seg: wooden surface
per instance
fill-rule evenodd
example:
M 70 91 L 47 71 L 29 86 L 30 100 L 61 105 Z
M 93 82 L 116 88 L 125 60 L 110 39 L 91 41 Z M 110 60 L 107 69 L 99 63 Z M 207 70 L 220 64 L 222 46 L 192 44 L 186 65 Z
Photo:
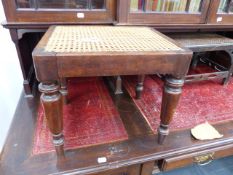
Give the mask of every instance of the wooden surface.
M 10 131 L 1 156 L 0 173 L 2 175 L 18 175 L 59 174 L 71 173 L 76 174 L 97 174 L 104 171 L 113 172 L 119 168 L 134 165 L 166 158 L 179 156 L 204 151 L 208 152 L 211 149 L 224 149 L 233 145 L 233 135 L 232 122 L 215 125 L 216 129 L 225 136 L 220 139 L 209 141 L 197 141 L 190 136 L 190 131 L 188 130 L 173 132 L 167 137 L 166 144 L 162 146 L 157 144 L 156 139 L 149 127 L 125 90 L 123 89 L 125 94 L 116 96 L 111 93 L 114 102 L 120 114 L 126 129 L 129 136 L 129 140 L 85 148 L 70 150 L 66 150 L 66 159 L 62 160 L 58 160 L 54 152 L 35 156 L 31 156 L 32 145 L 38 104 L 39 100 L 38 97 L 31 99 L 26 99 L 21 96 L 14 118 Z M 112 147 L 117 150 L 111 157 L 107 163 L 103 164 L 98 164 L 96 160 L 99 156 L 109 155 L 109 151 Z
M 220 35 L 211 33 L 189 33 L 183 34 L 185 33 L 181 34 L 173 34 L 167 35 L 172 38 L 183 46 L 188 48 L 195 52 L 216 51 L 223 50 L 229 50 L 233 49 L 233 39 Z

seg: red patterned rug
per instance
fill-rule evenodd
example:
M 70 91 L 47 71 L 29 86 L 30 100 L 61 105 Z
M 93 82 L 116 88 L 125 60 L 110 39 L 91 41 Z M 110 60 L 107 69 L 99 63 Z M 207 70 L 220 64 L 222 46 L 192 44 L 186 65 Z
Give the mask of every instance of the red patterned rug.
M 68 81 L 69 99 L 70 103 L 64 107 L 64 112 L 63 116 L 64 124 L 65 149 L 70 149 L 83 147 L 111 142 L 113 142 L 127 139 L 128 137 L 127 133 L 121 120 L 119 114 L 115 108 L 111 98 L 105 85 L 104 84 L 102 79 L 98 78 L 79 78 L 77 79 L 71 79 Z M 49 131 L 46 125 L 46 120 L 42 108 L 40 106 L 38 115 L 38 119 L 35 132 L 34 141 L 34 145 L 32 154 L 39 154 L 54 151 L 54 148 L 51 142 L 51 136 Z
M 223 122 L 224 121 L 233 120 L 233 81 L 232 78 L 227 86 L 221 85 L 220 81 L 207 81 L 195 83 L 185 84 L 180 101 L 175 114 L 173 120 L 170 125 L 170 129 L 173 130 L 187 129 L 204 122 L 207 121 L 211 123 Z M 160 111 L 162 91 L 163 82 L 156 76 L 146 76 L 143 93 L 141 99 L 137 100 L 135 98 L 135 87 L 137 78 L 136 76 L 124 77 L 124 85 L 133 99 L 135 103 L 143 115 L 154 132 L 156 134 L 160 121 Z M 208 68 L 204 68 L 197 69 L 196 73 L 206 71 L 211 72 Z

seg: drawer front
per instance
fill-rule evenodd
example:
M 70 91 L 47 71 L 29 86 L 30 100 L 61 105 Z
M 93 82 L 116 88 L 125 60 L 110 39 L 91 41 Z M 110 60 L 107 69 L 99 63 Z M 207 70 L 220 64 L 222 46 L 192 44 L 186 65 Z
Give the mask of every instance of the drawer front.
M 206 165 L 210 163 L 214 160 L 220 158 L 228 156 L 233 155 L 233 147 L 232 145 L 228 146 L 230 145 L 226 146 L 223 146 L 225 147 L 211 149 L 199 152 L 187 154 L 179 156 L 167 158 L 160 161 L 159 162 L 159 167 L 161 171 L 167 171 L 186 166 L 190 165 L 195 163 L 201 166 L 202 165 Z
M 141 165 L 132 165 L 130 166 L 116 169 L 103 172 L 95 174 L 91 174 L 94 175 L 140 175 L 141 171 Z

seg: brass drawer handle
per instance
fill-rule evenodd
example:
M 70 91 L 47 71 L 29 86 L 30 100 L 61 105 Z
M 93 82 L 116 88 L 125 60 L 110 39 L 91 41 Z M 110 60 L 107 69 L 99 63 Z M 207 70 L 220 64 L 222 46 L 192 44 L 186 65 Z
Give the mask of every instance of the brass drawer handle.
M 214 159 L 214 153 L 210 153 L 208 154 L 202 155 L 195 157 L 194 158 L 194 162 L 201 166 L 207 165 L 207 164 L 211 163 Z

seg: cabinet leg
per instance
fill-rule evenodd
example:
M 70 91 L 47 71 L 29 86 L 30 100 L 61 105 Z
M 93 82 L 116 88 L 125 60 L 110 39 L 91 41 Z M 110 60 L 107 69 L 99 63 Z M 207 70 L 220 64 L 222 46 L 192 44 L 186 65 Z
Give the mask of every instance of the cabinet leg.
M 184 80 L 171 77 L 166 77 L 163 93 L 162 101 L 161 112 L 160 117 L 161 121 L 160 125 L 158 129 L 158 143 L 161 144 L 164 142 L 165 138 L 169 133 L 169 125 L 175 112 L 177 106 L 182 90 L 183 89 L 181 89 L 184 83 Z
M 143 90 L 144 83 L 145 75 L 138 75 L 138 81 L 136 87 L 136 99 L 140 99 L 141 98 L 141 94 Z
M 40 92 L 42 92 L 41 96 L 41 100 L 48 126 L 53 137 L 53 143 L 55 147 L 58 156 L 64 156 L 64 151 L 63 147 L 64 143 L 64 139 L 62 131 L 63 129 L 63 107 L 61 95 L 59 91 L 59 85 L 56 83 L 51 82 L 49 83 L 41 83 L 39 84 L 39 88 Z
M 62 98 L 63 104 L 68 104 L 68 97 L 67 99 L 68 93 L 67 86 L 67 82 L 66 78 L 61 78 L 60 81 L 61 86 L 60 91 L 61 95 L 62 93 Z

